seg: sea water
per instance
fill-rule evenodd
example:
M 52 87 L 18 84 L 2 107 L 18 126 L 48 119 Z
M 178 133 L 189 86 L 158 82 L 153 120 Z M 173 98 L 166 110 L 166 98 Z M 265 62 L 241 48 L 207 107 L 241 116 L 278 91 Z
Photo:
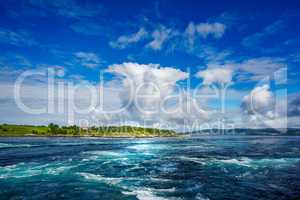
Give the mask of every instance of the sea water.
M 222 136 L 204 136 L 206 137 L 190 138 L 121 139 L 75 138 L 0 138 L 0 199 L 99 199 L 103 200 L 126 199 L 154 200 L 175 199 L 197 199 L 201 200 L 216 199 L 267 199 L 295 199 L 300 197 L 300 137 L 276 136 Z

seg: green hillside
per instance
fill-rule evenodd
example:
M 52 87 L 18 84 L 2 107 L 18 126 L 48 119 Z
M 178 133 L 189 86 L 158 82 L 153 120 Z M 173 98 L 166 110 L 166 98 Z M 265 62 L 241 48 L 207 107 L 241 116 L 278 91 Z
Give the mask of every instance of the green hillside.
M 47 126 L 18 125 L 4 124 L 0 125 L 0 136 L 67 136 L 65 137 L 72 136 L 82 136 L 105 137 L 173 137 L 177 136 L 176 132 L 174 131 L 158 129 L 126 126 L 117 126 L 97 127 L 81 128 L 77 126 L 60 126 L 51 123 Z

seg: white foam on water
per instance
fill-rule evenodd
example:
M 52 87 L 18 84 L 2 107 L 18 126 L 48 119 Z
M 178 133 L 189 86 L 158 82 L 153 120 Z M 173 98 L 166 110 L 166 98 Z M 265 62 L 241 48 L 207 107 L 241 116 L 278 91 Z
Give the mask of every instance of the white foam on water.
M 47 174 L 48 175 L 58 175 L 76 166 L 74 165 L 70 165 L 69 163 L 63 162 L 59 162 L 43 164 L 36 163 L 32 162 L 33 163 L 20 163 L 3 167 L 0 167 L 0 178 L 2 179 L 17 178 L 24 178 L 41 175 Z
M 248 171 L 244 173 L 241 173 L 240 175 L 234 176 L 237 178 L 242 178 L 252 176 L 252 173 Z
M 128 149 L 132 149 L 141 151 L 148 150 L 151 148 L 150 145 L 146 144 L 138 144 L 140 145 L 135 145 L 127 147 Z
M 142 167 L 138 164 L 135 164 L 134 166 L 127 169 L 125 170 L 128 171 L 132 171 L 137 170 L 144 169 L 144 167 Z
M 176 191 L 176 188 L 174 187 L 170 188 L 160 189 L 152 189 L 153 191 L 158 192 L 168 193 L 172 193 Z
M 291 166 L 295 164 L 299 161 L 300 161 L 300 158 L 271 158 L 253 159 L 245 157 L 240 157 L 242 158 L 227 159 L 223 159 L 217 160 L 219 159 L 213 159 L 212 162 L 215 163 L 230 164 L 248 167 L 254 168 L 256 169 L 262 167 L 267 167 L 271 166 L 277 168 L 288 166 Z
M 89 155 L 89 156 L 82 159 L 82 162 L 95 161 L 99 159 L 109 159 L 107 158 L 114 159 L 124 159 L 121 157 L 125 156 L 122 154 L 117 152 L 111 151 L 85 151 L 87 152 L 85 152 L 81 153 L 85 155 Z
M 202 150 L 200 151 L 204 150 L 202 151 L 215 150 L 216 148 L 217 147 L 210 145 L 211 146 L 206 145 L 192 145 L 188 146 L 178 147 L 176 149 L 192 150 Z
M 195 199 L 198 200 L 209 200 L 209 198 L 205 197 L 200 193 L 197 194 Z
M 148 178 L 152 181 L 157 182 L 174 182 L 174 180 L 161 178 L 153 177 Z
M 173 198 L 166 198 L 158 196 L 158 193 L 172 193 L 176 191 L 176 188 L 172 187 L 173 188 L 166 188 L 158 189 L 154 188 L 138 187 L 134 187 L 122 185 L 122 183 L 121 182 L 125 180 L 137 181 L 140 180 L 132 177 L 120 178 L 107 177 L 100 175 L 89 173 L 83 172 L 79 172 L 81 173 L 75 173 L 90 181 L 95 181 L 104 183 L 111 186 L 116 186 L 124 190 L 124 191 L 121 192 L 126 195 L 132 196 L 136 196 L 137 199 L 142 200 L 160 200 L 175 199 Z M 156 179 L 154 180 L 159 181 L 166 181 L 166 179 L 150 178 L 150 180 Z
M 195 163 L 204 165 L 207 164 L 207 160 L 203 158 L 188 157 L 184 156 L 180 156 L 179 159 L 186 161 L 194 162 Z
M 18 144 L 4 143 L 0 143 L 0 149 L 3 148 L 26 148 L 38 146 L 39 145 L 24 144 Z
M 35 176 L 40 174 L 42 173 L 38 170 L 26 169 L 15 169 L 17 170 L 12 170 L 4 172 L 2 170 L 0 177 L 0 179 L 19 178 L 25 178 Z
M 33 170 L 32 170 L 27 166 L 23 163 L 17 163 L 19 164 L 10 165 L 2 167 L 0 167 L 0 179 L 18 178 L 23 178 L 32 176 L 37 174 L 37 171 Z
M 131 195 L 136 196 L 137 199 L 142 200 L 167 200 L 171 198 L 166 198 L 158 196 L 153 190 L 154 189 L 148 188 L 136 188 L 136 189 L 130 192 L 127 192 L 123 191 L 122 193 L 126 195 Z
M 86 158 L 84 158 L 80 161 L 85 162 L 94 161 L 98 159 L 98 156 L 90 156 Z
M 117 152 L 111 151 L 87 151 L 82 153 L 85 154 L 100 156 L 108 156 L 117 157 L 122 156 L 122 154 Z
M 124 153 L 112 151 L 87 151 L 82 153 L 84 156 L 84 158 L 82 158 L 81 162 L 85 163 L 91 161 L 99 161 L 103 163 L 101 164 L 108 164 L 117 162 L 118 163 L 125 166 L 126 165 L 131 164 L 130 158 L 131 154 L 124 152 Z M 134 155 L 133 153 L 132 155 Z M 86 156 L 87 155 L 89 156 Z
M 238 165 L 242 166 L 251 167 L 251 159 L 247 158 L 243 158 L 237 159 L 233 158 L 235 159 L 222 159 L 220 160 L 214 159 L 213 162 L 221 163 L 226 164 L 231 164 Z
M 199 164 L 205 165 L 216 164 L 235 165 L 245 167 L 250 167 L 256 169 L 260 167 L 263 167 L 274 166 L 275 168 L 289 166 L 293 165 L 300 161 L 300 158 L 271 158 L 253 159 L 246 157 L 235 158 L 227 159 L 204 158 L 199 158 L 183 156 L 180 156 L 179 159 L 192 162 Z
M 74 167 L 72 166 L 63 166 L 59 167 L 52 167 L 48 169 L 45 170 L 46 174 L 54 175 L 58 175 L 66 171 L 67 170 L 71 169 Z
M 11 165 L 4 166 L 0 167 L 0 170 L 11 170 L 21 165 L 22 165 L 26 164 L 22 162 L 20 163 L 19 163 Z
M 300 161 L 300 158 L 266 158 L 264 159 L 252 160 L 251 163 L 259 167 L 260 166 L 272 166 L 276 168 L 284 167 L 294 165 L 298 162 Z
M 115 185 L 119 184 L 122 180 L 122 178 L 115 178 L 109 177 L 105 177 L 101 175 L 99 175 L 88 173 L 83 172 L 79 173 L 76 173 L 79 175 L 83 177 L 88 180 L 90 180 L 102 182 L 109 185 Z
M 164 149 L 167 147 L 164 145 L 153 144 L 149 143 L 151 144 L 140 144 L 126 147 L 129 149 L 133 149 L 139 151 L 155 150 L 159 150 Z

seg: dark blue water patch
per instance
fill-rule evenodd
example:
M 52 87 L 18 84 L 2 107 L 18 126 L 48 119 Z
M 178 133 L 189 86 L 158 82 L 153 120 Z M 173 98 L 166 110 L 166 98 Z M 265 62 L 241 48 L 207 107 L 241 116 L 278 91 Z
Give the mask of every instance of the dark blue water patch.
M 112 139 L 78 138 L 0 138 L 0 199 L 122 199 L 156 199 L 160 200 L 169 199 L 276 199 L 295 199 L 300 197 L 300 137 L 276 137 L 264 136 L 242 137 L 238 136 L 230 137 L 211 137 L 176 139 L 167 138 L 143 139 Z

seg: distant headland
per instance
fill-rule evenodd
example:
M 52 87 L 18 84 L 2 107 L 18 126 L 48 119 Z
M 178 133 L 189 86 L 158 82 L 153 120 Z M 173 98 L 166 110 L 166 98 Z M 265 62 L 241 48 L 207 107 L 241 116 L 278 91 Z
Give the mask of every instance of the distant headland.
M 87 127 L 83 128 L 75 125 L 69 126 L 60 126 L 56 124 L 51 123 L 47 126 L 22 125 L 4 124 L 0 124 L 0 137 L 7 137 L 14 136 L 12 137 L 23 136 L 27 136 L 50 137 L 54 136 L 61 137 L 96 137 L 119 138 L 135 138 L 158 137 L 175 137 L 179 136 L 175 131 L 162 129 L 150 128 L 137 127 L 129 126 L 115 126 Z

